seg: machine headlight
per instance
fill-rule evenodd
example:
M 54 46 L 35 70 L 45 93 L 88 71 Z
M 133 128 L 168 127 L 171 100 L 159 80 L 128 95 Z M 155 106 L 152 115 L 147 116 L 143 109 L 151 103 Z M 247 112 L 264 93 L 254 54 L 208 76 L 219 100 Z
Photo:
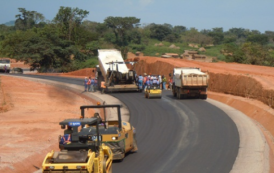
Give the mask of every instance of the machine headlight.
M 83 166 L 76 166 L 77 169 L 85 169 L 87 167 Z
M 112 140 L 116 140 L 116 137 L 112 137 Z
M 52 170 L 56 167 L 52 166 L 47 166 L 46 169 L 51 170 Z

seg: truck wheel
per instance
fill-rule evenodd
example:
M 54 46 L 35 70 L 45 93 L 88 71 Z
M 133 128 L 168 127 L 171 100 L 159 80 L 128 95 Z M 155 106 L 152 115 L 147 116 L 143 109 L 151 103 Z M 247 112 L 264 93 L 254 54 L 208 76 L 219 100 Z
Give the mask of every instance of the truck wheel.
M 177 98 L 180 99 L 181 99 L 181 95 L 180 88 L 177 88 Z
M 181 99 L 186 99 L 187 97 L 187 95 L 186 94 L 182 94 L 181 97 Z
M 176 94 L 175 89 L 172 89 L 173 95 L 175 98 L 177 96 L 177 92 Z
M 108 172 L 108 173 L 112 173 L 112 164 Z
M 103 173 L 107 173 L 106 166 L 106 160 L 104 159 L 102 164 L 103 168 Z
M 206 100 L 207 98 L 207 94 L 203 95 L 201 95 L 201 99 Z

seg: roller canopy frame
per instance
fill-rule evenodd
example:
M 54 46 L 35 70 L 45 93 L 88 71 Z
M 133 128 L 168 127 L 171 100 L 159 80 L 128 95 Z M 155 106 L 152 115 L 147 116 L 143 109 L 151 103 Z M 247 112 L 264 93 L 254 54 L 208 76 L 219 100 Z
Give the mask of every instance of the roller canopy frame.
M 118 114 L 119 130 L 122 131 L 122 125 L 121 112 L 120 107 L 121 109 L 122 105 L 89 105 L 85 106 L 80 106 L 81 112 L 81 117 L 82 115 L 84 119 L 85 115 L 84 109 L 91 108 L 111 108 L 116 107 L 117 109 Z M 105 120 L 106 122 L 106 119 Z

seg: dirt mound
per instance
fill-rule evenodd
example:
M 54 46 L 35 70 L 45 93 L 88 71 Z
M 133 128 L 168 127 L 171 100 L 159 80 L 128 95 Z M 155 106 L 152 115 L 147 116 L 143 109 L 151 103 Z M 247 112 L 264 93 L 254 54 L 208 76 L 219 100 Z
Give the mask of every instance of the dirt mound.
M 71 72 L 65 73 L 62 75 L 66 75 L 79 76 L 94 77 L 95 77 L 96 72 L 96 68 L 87 68 L 83 69 Z

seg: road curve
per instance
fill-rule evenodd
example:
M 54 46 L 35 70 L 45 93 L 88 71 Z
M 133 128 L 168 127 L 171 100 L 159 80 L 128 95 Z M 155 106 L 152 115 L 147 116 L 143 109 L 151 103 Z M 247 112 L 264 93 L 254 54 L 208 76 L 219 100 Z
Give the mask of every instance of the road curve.
M 179 100 L 173 98 L 170 91 L 164 91 L 162 99 L 145 99 L 143 93 L 119 93 L 111 94 L 126 104 L 130 111 L 131 116 L 130 121 L 137 130 L 138 152 L 127 155 L 123 162 L 117 162 L 113 164 L 113 172 L 124 173 L 122 172 L 138 173 L 142 172 L 149 173 L 157 173 L 161 172 L 168 173 L 178 172 L 191 173 L 227 173 L 231 170 L 238 153 L 239 145 L 239 135 L 235 124 L 222 110 L 205 101 L 199 99 Z M 34 77 L 74 84 L 82 85 L 82 80 L 62 77 L 23 75 L 29 77 Z
M 145 99 L 143 94 L 139 93 L 125 93 L 111 94 L 126 104 L 130 111 L 131 115 L 130 121 L 137 130 L 137 138 L 139 150 L 138 153 L 131 154 L 120 164 L 114 164 L 114 172 L 145 172 L 150 173 L 167 172 L 208 173 L 225 173 L 231 170 L 238 152 L 239 142 L 238 132 L 235 124 L 223 111 L 207 102 L 198 99 L 184 100 L 178 100 L 173 98 L 170 91 L 164 91 L 162 99 Z

